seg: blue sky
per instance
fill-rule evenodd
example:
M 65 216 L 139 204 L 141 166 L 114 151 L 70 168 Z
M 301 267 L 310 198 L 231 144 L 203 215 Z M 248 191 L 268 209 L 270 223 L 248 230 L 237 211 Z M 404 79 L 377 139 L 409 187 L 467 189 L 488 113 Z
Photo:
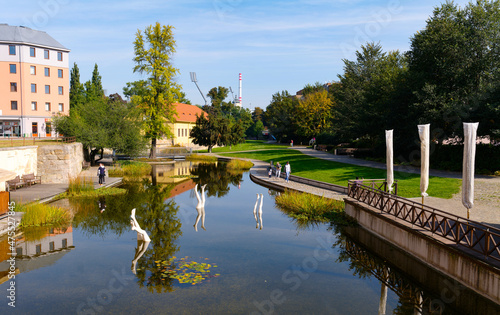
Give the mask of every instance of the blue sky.
M 353 60 L 355 51 L 368 41 L 380 42 L 385 51 L 393 50 L 408 51 L 411 36 L 423 28 L 434 7 L 439 6 L 443 1 L 422 0 L 418 1 L 392 0 L 371 1 L 353 0 L 294 0 L 290 1 L 232 0 L 119 0 L 82 1 L 78 0 L 29 0 L 25 1 L 8 1 L 1 6 L 0 23 L 26 26 L 46 32 L 70 50 L 70 65 L 76 62 L 80 70 L 82 82 L 89 80 L 96 62 L 107 94 L 120 93 L 127 82 L 142 79 L 139 75 L 133 73 L 133 42 L 137 31 L 157 22 L 175 27 L 174 34 L 177 45 L 172 64 L 181 71 L 177 80 L 193 104 L 204 104 L 203 100 L 196 87 L 190 80 L 189 72 L 196 72 L 199 86 L 205 95 L 211 87 L 220 86 L 230 87 L 237 93 L 239 72 L 243 75 L 243 104 L 244 108 L 267 107 L 274 93 L 286 90 L 293 94 L 309 83 L 335 81 L 343 71 L 343 58 Z M 461 0 L 454 3 L 464 7 L 469 1 Z

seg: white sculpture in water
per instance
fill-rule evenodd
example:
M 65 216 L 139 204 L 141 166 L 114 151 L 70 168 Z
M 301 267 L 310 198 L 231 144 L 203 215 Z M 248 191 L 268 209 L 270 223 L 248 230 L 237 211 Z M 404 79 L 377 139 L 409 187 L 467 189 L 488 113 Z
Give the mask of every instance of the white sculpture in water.
M 255 203 L 253 212 L 255 220 L 256 220 L 256 228 L 260 227 L 261 231 L 263 227 L 262 214 L 263 198 L 263 194 L 260 194 L 260 204 L 258 212 L 258 218 L 257 215 L 257 207 L 259 203 L 259 194 L 257 194 L 257 198 L 256 203 Z
M 134 208 L 131 213 L 131 218 L 130 222 L 132 227 L 131 229 L 137 231 L 137 246 L 134 258 L 132 261 L 131 271 L 136 275 L 136 266 L 137 262 L 142 256 L 147 249 L 151 240 L 147 232 L 140 227 L 135 217 L 135 213 L 136 209 Z
M 204 206 L 205 208 L 205 190 L 206 184 L 201 187 L 201 197 L 197 190 L 198 184 L 197 184 L 194 189 L 198 203 L 196 207 L 197 213 L 197 217 L 194 226 L 195 231 L 198 231 L 197 226 L 201 218 L 202 224 L 201 222 L 201 226 L 205 231 L 205 211 Z

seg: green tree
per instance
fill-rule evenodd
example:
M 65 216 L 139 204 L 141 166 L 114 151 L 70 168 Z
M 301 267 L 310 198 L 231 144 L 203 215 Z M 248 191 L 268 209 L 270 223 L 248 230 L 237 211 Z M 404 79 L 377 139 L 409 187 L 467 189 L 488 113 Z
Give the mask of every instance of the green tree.
M 54 118 L 55 127 L 58 132 L 68 136 L 72 136 L 76 137 L 76 141 L 81 142 L 84 148 L 85 159 L 93 164 L 95 163 L 95 157 L 98 152 L 104 148 L 109 148 L 128 155 L 135 156 L 143 149 L 145 144 L 140 132 L 140 121 L 135 113 L 135 108 L 126 105 L 119 101 L 110 101 L 105 98 L 101 98 L 89 102 L 80 107 L 71 110 L 70 116 L 59 116 Z
M 175 108 L 172 103 L 181 98 L 180 92 L 181 86 L 174 81 L 174 77 L 180 72 L 171 63 L 172 56 L 175 52 L 175 48 L 176 44 L 173 35 L 173 26 L 163 26 L 158 22 L 154 25 L 147 27 L 142 33 L 139 29 L 136 34 L 136 38 L 134 42 L 135 63 L 134 72 L 147 75 L 144 93 L 132 96 L 132 101 L 142 109 L 144 121 L 145 137 L 151 140 L 150 158 L 156 158 L 156 148 L 157 140 L 164 136 L 168 137 L 173 136 L 172 132 L 167 123 L 170 122 L 175 122 Z
M 464 8 L 460 8 L 454 2 L 447 2 L 434 10 L 433 15 L 428 19 L 425 29 L 411 37 L 411 47 L 408 55 L 410 76 L 415 90 L 415 98 L 413 105 L 422 122 L 428 122 L 440 128 L 440 134 L 435 136 L 440 140 L 462 134 L 462 121 L 480 121 L 480 128 L 488 128 L 485 133 L 492 132 L 495 127 L 491 123 L 491 117 L 485 117 L 483 113 L 491 113 L 489 105 L 492 101 L 491 97 L 499 83 L 500 61 L 498 57 L 500 50 L 500 28 L 498 24 L 500 17 L 500 2 L 480 0 L 469 4 Z M 498 115 L 494 119 L 498 125 Z
M 86 101 L 89 102 L 100 99 L 104 97 L 104 91 L 102 85 L 102 78 L 99 73 L 97 64 L 95 64 L 94 69 L 92 73 L 92 77 L 90 81 L 85 82 L 85 87 Z
M 264 111 L 263 109 L 259 107 L 255 107 L 253 112 L 252 113 L 252 119 L 254 123 L 260 120 L 262 121 L 264 117 Z
M 70 90 L 69 94 L 70 104 L 70 109 L 79 107 L 84 103 L 85 99 L 85 92 L 84 85 L 80 81 L 80 77 L 79 68 L 75 62 L 73 66 L 70 73 Z
M 296 128 L 294 124 L 294 118 L 296 107 L 298 104 L 298 100 L 287 91 L 276 92 L 272 97 L 271 103 L 267 107 L 264 116 L 272 135 L 275 136 L 278 141 L 287 141 L 296 137 Z
M 406 61 L 403 55 L 396 51 L 384 53 L 380 44 L 369 43 L 361 47 L 361 50 L 356 52 L 356 61 L 344 60 L 344 73 L 339 76 L 339 84 L 333 86 L 332 93 L 336 102 L 334 109 L 335 126 L 334 131 L 341 136 L 342 141 L 351 141 L 357 138 L 361 138 L 367 140 L 370 147 L 374 148 L 382 142 L 384 130 L 389 128 L 397 120 L 404 120 L 404 117 L 396 117 L 393 111 L 395 106 L 399 106 L 395 100 L 404 81 L 407 70 Z

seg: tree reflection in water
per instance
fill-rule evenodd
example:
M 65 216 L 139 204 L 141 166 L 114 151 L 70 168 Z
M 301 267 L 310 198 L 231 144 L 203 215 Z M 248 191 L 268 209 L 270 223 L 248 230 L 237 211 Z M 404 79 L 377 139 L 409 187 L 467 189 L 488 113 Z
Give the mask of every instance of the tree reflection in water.
M 193 181 L 201 186 L 207 184 L 206 190 L 209 197 L 214 196 L 219 198 L 224 196 L 228 193 L 230 189 L 229 185 L 231 184 L 236 187 L 242 182 L 243 176 L 243 171 L 236 171 L 228 170 L 225 163 L 217 162 L 219 163 L 201 163 L 191 171 L 191 174 L 197 176 L 197 178 L 193 178 Z

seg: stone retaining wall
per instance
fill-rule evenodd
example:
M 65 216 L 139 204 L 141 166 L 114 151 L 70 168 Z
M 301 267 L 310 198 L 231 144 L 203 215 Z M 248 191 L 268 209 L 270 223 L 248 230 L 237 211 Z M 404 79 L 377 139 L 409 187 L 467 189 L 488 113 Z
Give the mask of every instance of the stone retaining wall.
M 82 169 L 83 156 L 82 143 L 71 143 L 73 144 L 50 145 L 38 147 L 38 160 L 37 165 L 38 171 L 38 175 L 42 176 L 42 183 L 69 183 L 69 180 L 78 176 Z

